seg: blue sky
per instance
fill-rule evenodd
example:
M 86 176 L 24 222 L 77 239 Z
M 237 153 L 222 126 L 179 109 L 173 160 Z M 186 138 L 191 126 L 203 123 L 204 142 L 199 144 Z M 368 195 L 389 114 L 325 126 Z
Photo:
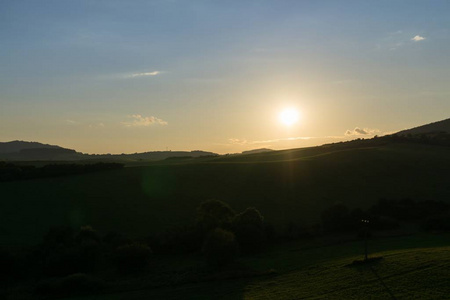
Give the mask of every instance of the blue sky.
M 450 112 L 449 89 L 450 69 L 450 22 L 448 1 L 134 1 L 4 1 L 0 1 L 0 141 L 31 140 L 60 145 L 89 153 L 122 153 L 169 149 L 176 150 L 202 149 L 223 153 L 266 147 L 277 149 L 300 147 L 391 132 L 447 118 Z M 289 106 L 299 111 L 301 118 L 295 125 L 287 127 L 278 121 L 278 113 Z

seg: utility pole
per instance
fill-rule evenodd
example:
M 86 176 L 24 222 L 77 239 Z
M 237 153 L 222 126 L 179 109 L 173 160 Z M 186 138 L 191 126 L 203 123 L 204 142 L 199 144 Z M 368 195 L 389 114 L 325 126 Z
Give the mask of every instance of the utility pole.
M 364 252 L 365 256 L 364 261 L 367 261 L 368 259 L 368 230 L 369 220 L 366 220 L 364 219 L 360 221 L 363 223 L 364 227 Z

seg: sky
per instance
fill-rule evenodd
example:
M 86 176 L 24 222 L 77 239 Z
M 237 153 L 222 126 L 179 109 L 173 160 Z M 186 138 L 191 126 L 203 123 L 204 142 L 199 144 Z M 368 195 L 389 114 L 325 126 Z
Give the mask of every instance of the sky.
M 170 150 L 202 150 L 220 153 L 233 153 L 260 148 L 282 149 L 303 147 L 386 134 L 450 117 L 450 2 L 429 0 L 326 1 L 241 0 L 237 1 L 157 0 L 153 1 L 81 0 L 28 1 L 0 0 L 0 141 L 23 140 L 54 144 L 86 153 L 128 153 Z M 280 121 L 279 114 L 287 108 L 299 113 L 299 121 L 289 126 Z

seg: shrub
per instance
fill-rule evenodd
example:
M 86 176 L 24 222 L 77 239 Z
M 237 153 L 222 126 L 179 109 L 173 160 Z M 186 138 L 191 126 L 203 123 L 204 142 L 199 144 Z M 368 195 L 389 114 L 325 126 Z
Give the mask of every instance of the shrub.
M 143 271 L 148 265 L 152 252 L 150 247 L 144 244 L 138 243 L 134 243 L 132 244 L 124 245 L 117 248 L 116 252 L 115 261 L 116 266 L 118 270 L 122 273 L 133 273 Z
M 18 269 L 19 262 L 17 257 L 11 251 L 4 249 L 0 249 L 0 282 L 2 283 L 6 283 L 6 281 L 12 280 L 16 278 L 17 277 Z
M 238 251 L 238 244 L 233 233 L 229 231 L 219 228 L 212 230 L 205 240 L 203 247 L 203 252 L 206 258 L 207 265 L 213 268 L 221 267 L 232 262 L 237 257 Z
M 75 240 L 79 243 L 85 242 L 88 241 L 99 242 L 102 240 L 101 239 L 98 233 L 90 226 L 82 226 L 79 233 L 76 235 Z
M 74 233 L 72 228 L 68 226 L 62 226 L 58 227 L 54 227 L 50 228 L 46 235 L 44 236 L 43 241 L 44 247 L 52 247 L 50 248 L 59 247 L 65 247 L 72 246 L 74 242 Z
M 450 231 L 450 213 L 444 213 L 442 214 L 430 217 L 424 220 L 421 225 L 422 228 L 429 231 Z
M 128 238 L 117 232 L 111 231 L 112 232 L 108 232 L 103 238 L 103 242 L 110 247 L 114 248 L 112 249 L 116 249 L 120 246 L 132 243 L 132 241 Z
M 75 237 L 71 228 L 67 227 L 62 227 L 58 228 L 52 228 L 44 238 L 43 250 L 42 255 L 43 270 L 47 275 L 56 276 L 62 276 L 81 272 L 85 273 L 94 271 L 99 262 L 102 255 L 102 248 L 100 243 L 100 239 L 94 230 L 90 227 L 83 227 L 79 233 Z
M 352 221 L 350 216 L 349 209 L 343 204 L 336 204 L 329 208 L 324 210 L 321 215 L 322 223 L 325 231 L 330 232 L 340 232 L 349 230 L 352 226 Z
M 398 228 L 400 226 L 398 221 L 395 219 L 390 217 L 382 216 L 375 216 L 370 219 L 370 228 L 376 230 L 390 230 Z
M 75 250 L 77 257 L 78 265 L 77 272 L 92 272 L 96 269 L 100 262 L 102 257 L 103 252 L 102 245 L 95 241 L 91 240 L 87 240 L 78 245 Z
M 190 253 L 198 251 L 201 249 L 202 243 L 204 239 L 202 232 L 198 230 L 193 226 L 183 226 L 181 227 L 175 227 L 163 233 L 156 235 L 151 236 L 147 238 L 148 243 L 152 245 L 152 247 L 155 252 L 166 253 Z
M 87 294 L 94 293 L 100 291 L 105 287 L 105 283 L 101 280 L 97 278 L 82 273 L 78 273 L 67 276 L 61 279 L 55 279 L 43 281 L 39 283 L 36 287 L 35 292 L 40 295 L 53 296 L 66 296 L 80 294 Z

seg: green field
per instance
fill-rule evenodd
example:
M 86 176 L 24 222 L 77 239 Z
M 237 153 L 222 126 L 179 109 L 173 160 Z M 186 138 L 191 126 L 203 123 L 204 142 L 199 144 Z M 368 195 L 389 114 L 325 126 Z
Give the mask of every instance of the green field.
M 158 274 L 162 277 L 166 270 L 171 270 L 171 282 L 163 282 L 158 286 L 153 277 L 149 276 L 129 280 L 127 284 L 136 288 L 125 292 L 108 293 L 100 296 L 73 298 L 83 300 L 114 299 L 260 299 L 448 299 L 450 288 L 447 281 L 450 276 L 450 236 L 447 234 L 377 239 L 371 240 L 370 245 L 373 256 L 383 256 L 381 260 L 372 264 L 355 267 L 349 265 L 356 259 L 361 259 L 362 242 L 350 242 L 337 245 L 319 246 L 304 245 L 304 241 L 274 247 L 257 256 L 240 259 L 241 263 L 254 269 L 262 271 L 272 269 L 276 271 L 266 275 L 244 278 L 233 278 L 209 281 L 189 282 L 178 281 L 173 278 L 182 278 L 192 271 L 192 265 L 196 264 L 195 258 L 187 259 L 175 267 L 172 261 L 170 266 L 164 259 L 158 259 L 154 268 L 159 270 Z
M 338 201 L 352 207 L 367 208 L 380 198 L 398 199 L 408 197 L 417 200 L 450 200 L 450 152 L 448 147 L 408 144 L 362 143 L 343 144 L 249 155 L 187 160 L 172 160 L 127 167 L 123 169 L 72 176 L 0 183 L 2 194 L 0 205 L 0 244 L 37 244 L 50 226 L 66 224 L 76 227 L 89 224 L 102 233 L 112 230 L 121 232 L 133 237 L 143 236 L 178 226 L 190 224 L 194 221 L 196 207 L 204 200 L 214 198 L 227 202 L 238 212 L 250 206 L 258 208 L 268 221 L 281 231 L 289 223 L 308 224 L 319 221 L 320 211 Z

